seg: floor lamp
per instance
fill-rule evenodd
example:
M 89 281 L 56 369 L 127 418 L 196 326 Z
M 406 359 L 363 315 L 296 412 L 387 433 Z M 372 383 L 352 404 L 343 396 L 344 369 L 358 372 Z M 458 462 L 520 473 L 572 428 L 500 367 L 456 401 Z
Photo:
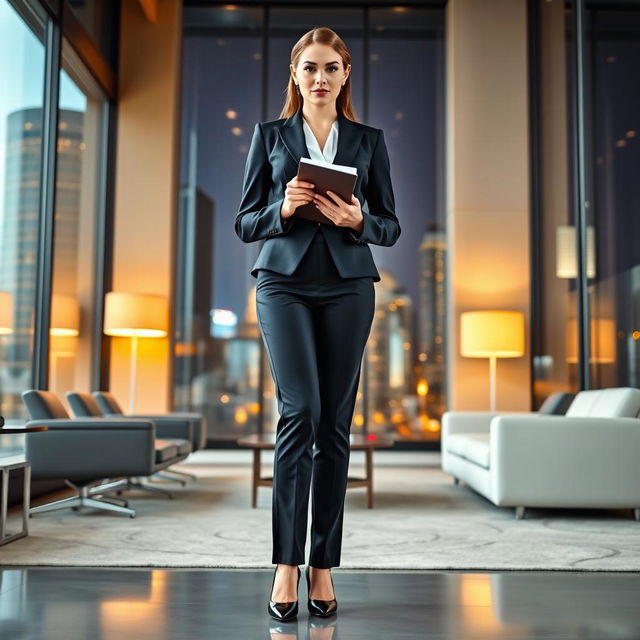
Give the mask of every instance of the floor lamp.
M 104 333 L 109 336 L 128 337 L 132 339 L 130 362 L 130 403 L 130 413 L 135 413 L 136 397 L 138 337 L 158 338 L 167 336 L 168 318 L 168 307 L 166 297 L 158 295 L 120 292 L 108 292 L 105 299 Z
M 520 357 L 524 356 L 524 316 L 523 312 L 511 311 L 490 310 L 486 311 L 471 311 L 462 313 L 460 330 L 461 336 L 461 353 L 462 357 L 489 358 L 490 366 L 490 411 L 496 411 L 496 359 Z

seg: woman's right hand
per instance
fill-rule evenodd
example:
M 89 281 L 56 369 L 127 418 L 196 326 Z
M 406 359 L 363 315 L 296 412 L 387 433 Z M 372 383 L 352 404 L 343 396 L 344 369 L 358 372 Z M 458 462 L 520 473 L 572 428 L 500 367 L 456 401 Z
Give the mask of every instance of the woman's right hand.
M 284 219 L 288 218 L 292 216 L 297 208 L 302 205 L 313 200 L 313 184 L 305 181 L 300 181 L 296 175 L 287 184 L 285 192 L 285 197 L 281 209 L 281 214 Z

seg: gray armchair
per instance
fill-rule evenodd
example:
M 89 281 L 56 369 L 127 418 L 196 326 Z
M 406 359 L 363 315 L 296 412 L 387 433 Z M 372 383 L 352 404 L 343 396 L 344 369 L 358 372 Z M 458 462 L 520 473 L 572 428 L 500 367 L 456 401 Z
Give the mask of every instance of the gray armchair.
M 170 424 L 175 424 L 176 421 L 189 423 L 192 427 L 192 451 L 196 451 L 206 446 L 207 427 L 205 418 L 202 414 L 195 412 L 173 412 L 165 414 L 125 414 L 122 408 L 114 396 L 114 395 L 106 391 L 94 391 L 92 394 L 95 399 L 101 415 L 108 417 L 125 416 L 125 417 L 149 419 L 155 420 L 158 427 L 161 423 Z M 181 472 L 177 472 L 172 470 L 171 473 L 189 477 L 195 480 L 195 476 Z M 168 437 L 167 432 L 162 432 L 163 437 Z M 183 435 L 179 435 L 175 437 L 186 437 Z
M 155 425 L 157 437 L 178 447 L 178 453 L 188 455 L 192 452 L 193 432 L 193 424 L 191 420 L 161 415 L 152 418 L 148 417 L 136 416 L 136 419 L 152 419 Z M 111 419 L 127 419 L 127 415 L 115 414 L 104 416 L 96 400 L 90 393 L 80 392 L 67 392 L 66 397 L 75 417 L 80 418 L 96 418 L 107 417 Z M 154 475 L 175 480 L 185 485 L 185 480 L 181 476 L 196 477 L 186 473 L 166 468 Z M 173 474 L 179 477 L 174 479 Z
M 86 506 L 135 516 L 135 509 L 129 508 L 127 500 L 104 494 L 129 488 L 141 489 L 173 496 L 161 488 L 145 486 L 138 478 L 150 476 L 185 458 L 190 453 L 190 442 L 188 452 L 180 453 L 177 444 L 157 439 L 153 420 L 92 418 L 72 419 L 56 395 L 49 391 L 29 390 L 21 393 L 31 419 L 27 424 L 40 424 L 48 426 L 48 431 L 36 434 L 41 438 L 26 437 L 25 456 L 31 467 L 31 479 L 60 479 L 77 491 L 77 495 L 31 508 L 30 515 L 69 507 L 75 508 Z

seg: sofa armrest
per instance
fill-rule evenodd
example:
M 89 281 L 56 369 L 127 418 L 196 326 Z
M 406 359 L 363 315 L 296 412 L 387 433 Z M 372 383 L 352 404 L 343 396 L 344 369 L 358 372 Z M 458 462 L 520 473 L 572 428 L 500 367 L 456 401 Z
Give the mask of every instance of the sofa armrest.
M 126 429 L 147 431 L 150 430 L 154 431 L 155 427 L 153 421 L 140 419 L 117 419 L 98 417 L 80 417 L 82 418 L 48 419 L 33 419 L 26 423 L 26 426 L 33 426 L 42 425 L 47 426 L 49 430 L 73 430 L 88 429 L 101 430 Z
M 83 419 L 77 420 L 59 419 L 31 420 L 26 425 L 46 425 L 49 431 L 26 434 L 25 458 L 31 465 L 32 478 L 37 479 L 66 479 L 79 482 L 111 477 L 147 476 L 154 472 L 155 456 L 155 427 L 152 421 L 135 420 Z
M 188 440 L 189 442 L 193 442 L 193 433 L 194 427 L 190 418 L 168 414 L 129 414 L 124 418 L 131 418 L 152 420 L 155 424 L 157 437 L 166 439 L 177 438 Z
M 505 412 L 473 411 L 446 411 L 442 417 L 441 448 L 442 452 L 447 450 L 447 436 L 460 433 L 489 433 L 491 420 L 498 415 L 505 415 Z M 529 415 L 538 416 L 538 413 L 524 412 L 510 412 L 509 415 Z
M 535 506 L 537 500 L 540 505 L 553 506 L 586 505 L 608 507 L 640 507 L 640 422 L 638 418 L 571 417 L 550 415 L 520 416 L 511 415 L 495 416 L 490 425 L 490 458 L 493 498 L 496 504 L 515 504 L 529 495 L 529 501 L 518 504 Z

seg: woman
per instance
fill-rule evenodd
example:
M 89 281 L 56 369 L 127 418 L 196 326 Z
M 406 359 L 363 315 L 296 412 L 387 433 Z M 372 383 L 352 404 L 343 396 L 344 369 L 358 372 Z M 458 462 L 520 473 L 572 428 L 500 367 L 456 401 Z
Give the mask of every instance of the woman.
M 400 234 L 391 182 L 389 161 L 382 130 L 356 122 L 351 100 L 350 55 L 342 39 L 329 28 L 316 28 L 306 33 L 292 48 L 287 98 L 280 119 L 256 124 L 246 163 L 242 199 L 235 222 L 235 231 L 243 242 L 266 240 L 250 273 L 257 278 L 256 301 L 258 319 L 276 389 L 279 413 L 275 445 L 272 504 L 273 561 L 276 565 L 268 611 L 277 620 L 293 619 L 298 613 L 297 589 L 304 560 L 309 493 L 312 488 L 311 547 L 307 577 L 309 613 L 325 617 L 336 613 L 337 605 L 330 569 L 340 565 L 344 503 L 350 453 L 349 436 L 364 349 L 371 328 L 375 304 L 374 282 L 381 281 L 368 244 L 393 246 Z M 350 203 L 331 192 L 315 194 L 313 185 L 296 179 L 299 160 L 303 156 L 356 167 L 358 175 Z M 325 224 L 294 216 L 297 207 L 311 201 L 328 220 Z M 360 208 L 366 199 L 369 211 Z

